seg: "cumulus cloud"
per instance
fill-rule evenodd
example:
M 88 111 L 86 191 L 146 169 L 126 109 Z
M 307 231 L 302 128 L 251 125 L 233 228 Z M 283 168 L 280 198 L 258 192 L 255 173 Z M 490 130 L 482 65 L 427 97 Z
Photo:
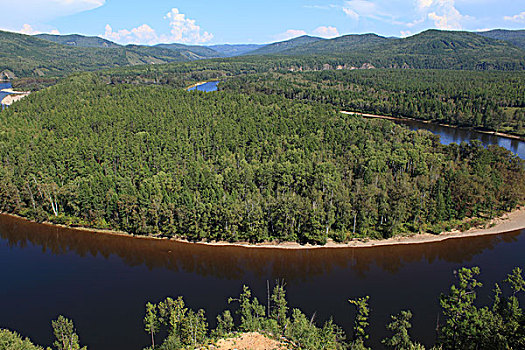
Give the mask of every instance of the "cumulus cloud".
M 408 12 L 406 7 L 400 4 L 401 1 L 381 0 L 348 0 L 343 2 L 341 8 L 344 13 L 353 20 L 369 19 L 375 21 L 379 21 L 404 28 L 399 28 L 406 32 L 405 28 L 413 28 L 427 22 L 432 23 L 433 26 L 439 29 L 462 29 L 465 22 L 473 18 L 460 13 L 456 6 L 456 0 L 412 0 L 415 5 Z
M 328 38 L 332 38 L 337 37 L 340 35 L 336 27 L 330 26 L 320 26 L 313 31 L 313 33 L 321 37 Z
M 23 25 L 21 29 L 16 32 L 18 32 L 23 34 L 30 35 L 42 34 L 43 32 L 36 29 L 34 29 L 32 25 L 26 23 L 26 24 Z M 49 31 L 46 32 L 49 32 L 51 34 L 59 35 L 60 33 L 57 29 L 53 29 Z
M 165 19 L 168 19 L 170 24 L 171 30 L 171 37 L 174 41 L 188 43 L 188 42 L 195 43 L 202 43 L 210 41 L 213 37 L 213 35 L 205 31 L 202 34 L 200 26 L 196 25 L 196 21 L 188 18 L 186 18 L 185 14 L 180 13 L 177 8 L 173 8 L 165 17 Z
M 469 17 L 461 14 L 455 5 L 455 0 L 417 0 L 419 9 L 424 12 L 429 20 L 433 21 L 435 28 L 449 30 L 456 30 L 464 28 L 462 24 Z
M 180 13 L 176 7 L 165 15 L 164 19 L 169 21 L 170 29 L 170 34 L 158 34 L 153 28 L 146 24 L 137 27 L 132 29 L 122 29 L 114 31 L 110 24 L 106 24 L 104 38 L 122 43 L 149 44 L 168 43 L 175 42 L 182 43 L 201 44 L 209 41 L 214 37 L 211 33 L 204 31 L 197 25 L 195 20 L 187 18 L 185 14 Z
M 297 37 L 305 35 L 307 35 L 306 31 L 302 30 L 292 29 L 290 29 L 283 33 L 281 33 L 275 36 L 275 39 L 281 41 L 288 40 Z
M 112 27 L 108 23 L 105 27 L 105 32 L 104 37 L 110 40 L 127 43 L 150 43 L 152 44 L 158 42 L 158 37 L 154 29 L 146 24 L 137 27 L 130 30 L 124 29 L 113 31 Z
M 36 34 L 40 34 L 41 32 L 34 30 L 32 26 L 29 24 L 24 24 L 20 30 L 19 32 L 23 34 L 32 35 Z
M 503 20 L 510 21 L 521 23 L 525 23 L 525 11 L 513 16 L 505 16 Z

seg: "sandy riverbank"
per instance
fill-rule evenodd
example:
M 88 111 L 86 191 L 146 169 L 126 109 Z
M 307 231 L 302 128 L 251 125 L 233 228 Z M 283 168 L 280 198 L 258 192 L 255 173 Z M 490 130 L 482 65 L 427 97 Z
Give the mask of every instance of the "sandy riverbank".
M 201 81 L 203 82 L 198 82 L 187 87 L 186 86 L 186 90 L 187 90 L 197 87 L 201 85 L 203 85 L 207 83 L 207 81 Z
M 398 245 L 418 244 L 438 242 L 450 239 L 454 239 L 483 236 L 486 235 L 495 235 L 525 229 L 525 206 L 494 219 L 486 225 L 486 228 L 474 228 L 464 232 L 456 231 L 446 232 L 436 235 L 428 233 L 424 234 L 417 234 L 409 236 L 400 236 L 383 240 L 353 240 L 347 243 L 338 243 L 330 241 L 325 245 L 300 245 L 299 243 L 289 242 L 278 243 L 272 242 L 253 244 L 246 242 L 228 243 L 230 242 L 193 242 L 183 239 L 172 239 L 150 236 L 135 235 L 120 231 L 79 227 L 71 227 L 63 225 L 48 223 L 42 223 L 42 225 L 58 227 L 97 234 L 107 234 L 128 237 L 131 239 L 154 240 L 169 240 L 184 243 L 190 243 L 198 245 L 214 246 L 219 247 L 234 247 L 260 249 L 294 249 L 298 250 L 313 249 L 330 249 L 361 248 Z M 32 221 L 17 215 L 4 213 L 1 215 L 6 215 L 27 221 Z
M 0 92 L 8 93 L 13 94 L 30 94 L 30 91 L 16 91 L 11 88 L 8 88 L 0 90 Z
M 17 93 L 15 94 L 11 94 L 6 96 L 1 100 L 1 104 L 9 106 L 18 101 L 29 95 L 29 93 Z
M 383 119 L 397 121 L 411 121 L 420 122 L 426 124 L 433 124 L 445 127 L 454 128 L 462 128 L 462 127 L 446 124 L 440 123 L 436 123 L 431 121 L 418 119 L 414 118 L 404 117 L 396 117 L 380 115 L 361 113 L 357 112 L 343 111 L 339 111 L 342 113 L 347 115 L 360 116 L 367 118 L 379 119 Z M 493 131 L 480 130 L 473 128 L 463 128 L 464 129 L 469 129 L 481 133 L 497 136 L 516 140 L 525 141 L 525 138 L 516 135 L 504 133 Z

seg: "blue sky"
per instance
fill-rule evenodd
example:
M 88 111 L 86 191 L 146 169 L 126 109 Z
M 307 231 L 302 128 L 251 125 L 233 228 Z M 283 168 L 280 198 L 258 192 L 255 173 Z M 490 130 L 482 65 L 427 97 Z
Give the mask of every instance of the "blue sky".
M 214 0 L 0 0 L 3 15 L 0 24 L 1 29 L 31 34 L 46 32 L 65 34 L 76 33 L 101 36 L 119 43 L 156 44 L 162 42 L 175 42 L 191 44 L 248 43 L 266 43 L 290 38 L 306 34 L 326 37 L 371 32 L 386 36 L 407 36 L 431 28 L 458 30 L 481 30 L 498 28 L 525 29 L 525 0 L 316 0 L 266 0 L 262 1 Z

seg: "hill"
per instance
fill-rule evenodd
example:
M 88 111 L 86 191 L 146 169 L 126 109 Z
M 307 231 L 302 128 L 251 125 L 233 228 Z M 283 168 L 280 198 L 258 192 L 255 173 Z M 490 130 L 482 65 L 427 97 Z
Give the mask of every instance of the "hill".
M 258 49 L 248 53 L 248 55 L 273 55 L 282 53 L 284 51 L 292 49 L 296 47 L 302 46 L 317 42 L 325 39 L 305 35 L 303 36 L 284 41 L 270 44 Z
M 38 34 L 34 37 L 54 42 L 58 44 L 73 46 L 82 47 L 114 48 L 118 48 L 122 46 L 113 42 L 99 37 L 93 36 L 85 36 L 77 34 L 65 35 Z
M 486 37 L 494 39 L 506 41 L 518 47 L 525 49 L 525 30 L 507 30 L 497 29 L 483 32 L 479 32 L 476 34 Z
M 392 40 L 374 48 L 373 56 L 380 62 L 386 60 L 392 61 L 398 65 L 404 64 L 412 68 L 465 69 L 476 69 L 521 70 L 525 69 L 525 51 L 505 42 L 481 36 L 471 32 L 428 30 L 416 35 L 398 40 Z
M 361 35 L 347 35 L 332 39 L 315 41 L 311 42 L 281 51 L 280 54 L 291 55 L 327 54 L 347 53 L 356 50 L 369 49 L 378 45 L 383 44 L 396 39 L 390 39 L 373 34 L 363 34 Z
M 191 60 L 207 58 L 215 58 L 223 56 L 218 52 L 211 48 L 205 46 L 189 45 L 174 43 L 171 44 L 159 44 L 154 46 L 154 48 L 159 48 L 168 49 L 173 51 L 180 52 L 184 56 Z
M 250 53 L 251 52 L 261 48 L 266 45 L 252 44 L 240 44 L 236 45 L 228 44 L 222 45 L 212 45 L 207 47 L 218 52 L 225 57 L 230 57 L 237 56 Z
M 5 76 L 9 78 L 35 76 L 62 76 L 73 72 L 97 70 L 107 68 L 141 64 L 155 64 L 182 61 L 186 61 L 190 59 L 180 52 L 166 49 L 135 46 L 111 48 L 83 47 L 63 45 L 36 37 L 15 33 L 0 31 L 0 77 Z
M 307 70 L 314 58 L 320 63 L 324 60 L 324 69 L 329 69 L 338 66 L 343 67 L 441 69 L 457 69 L 480 70 L 494 69 L 499 70 L 525 70 L 525 51 L 508 42 L 487 37 L 471 32 L 428 30 L 413 36 L 399 39 L 382 37 L 375 34 L 348 35 L 332 39 L 322 39 L 305 36 L 287 41 L 271 44 L 249 53 L 249 55 L 272 55 L 282 57 L 292 57 L 311 61 L 308 65 L 297 64 L 296 68 L 300 70 Z M 519 38 L 519 32 L 512 35 Z M 507 39 L 511 35 L 507 33 Z

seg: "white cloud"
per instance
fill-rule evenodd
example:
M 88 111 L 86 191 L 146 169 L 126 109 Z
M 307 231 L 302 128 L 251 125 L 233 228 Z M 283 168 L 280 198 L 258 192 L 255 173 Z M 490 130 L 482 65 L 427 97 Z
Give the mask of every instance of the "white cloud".
M 418 19 L 408 23 L 405 23 L 406 26 L 410 28 L 411 28 L 424 22 L 425 20 L 424 16 L 423 18 Z
M 302 30 L 292 29 L 290 29 L 285 32 L 277 35 L 275 37 L 276 40 L 281 41 L 288 40 L 297 37 L 305 35 L 307 35 L 306 31 Z
M 33 28 L 33 26 L 32 25 L 25 23 L 20 30 L 16 31 L 22 34 L 31 35 L 41 34 L 44 32 Z M 54 29 L 50 30 L 45 31 L 51 34 L 59 35 L 60 33 L 57 29 Z
M 328 38 L 332 38 L 337 37 L 340 35 L 336 27 L 330 26 L 320 26 L 313 31 L 313 33 L 321 37 Z
M 510 21 L 521 23 L 525 23 L 525 11 L 513 16 L 505 16 L 503 20 Z
M 200 26 L 196 25 L 196 21 L 188 18 L 183 14 L 179 12 L 178 8 L 173 8 L 164 18 L 169 20 L 171 29 L 171 40 L 179 42 L 188 43 L 202 43 L 210 41 L 214 36 L 206 31 L 202 33 L 201 32 Z
M 464 16 L 455 8 L 455 0 L 434 0 L 433 3 L 437 7 L 436 11 L 428 13 L 428 18 L 434 21 L 435 26 L 439 29 L 443 29 L 452 30 L 462 29 L 462 21 L 468 18 Z
M 412 33 L 411 31 L 402 31 L 400 33 L 402 38 L 403 37 L 407 37 L 413 34 Z
M 22 0 L 6 1 L 0 0 L 1 8 L 0 12 L 1 16 L 0 25 L 0 29 L 11 31 L 27 33 L 32 32 L 37 32 L 44 30 L 47 32 L 54 31 L 56 34 L 56 30 L 46 24 L 55 19 L 94 9 L 104 5 L 107 0 Z M 31 23 L 28 28 L 25 24 Z M 38 27 L 40 30 L 33 29 Z
M 435 0 L 417 0 L 417 1 L 419 8 L 427 8 L 431 6 L 434 1 Z
M 346 14 L 346 15 L 355 20 L 359 20 L 360 15 L 358 13 L 351 9 L 346 7 L 343 7 L 343 12 L 347 13 Z
M 20 30 L 19 32 L 23 34 L 31 35 L 40 34 L 41 32 L 34 30 L 32 26 L 28 24 L 24 24 Z
M 180 13 L 177 8 L 174 8 L 163 18 L 168 20 L 171 28 L 170 34 L 157 34 L 156 31 L 147 24 L 142 25 L 132 29 L 122 29 L 114 31 L 109 24 L 106 24 L 104 38 L 122 43 L 148 44 L 151 45 L 161 43 L 170 43 L 175 42 L 182 43 L 201 44 L 210 41 L 214 36 L 207 31 L 201 32 L 200 26 L 196 25 L 196 21 L 188 18 L 187 19 L 185 14 Z
M 354 20 L 358 20 L 362 17 L 377 19 L 381 19 L 378 17 L 384 16 L 384 15 L 377 4 L 371 1 L 363 0 L 352 0 L 348 1 L 345 1 L 342 9 L 345 14 Z
M 471 17 L 461 14 L 456 7 L 456 0 L 416 0 L 420 13 L 426 18 L 432 21 L 437 29 L 454 30 L 463 29 L 463 21 L 471 19 Z

